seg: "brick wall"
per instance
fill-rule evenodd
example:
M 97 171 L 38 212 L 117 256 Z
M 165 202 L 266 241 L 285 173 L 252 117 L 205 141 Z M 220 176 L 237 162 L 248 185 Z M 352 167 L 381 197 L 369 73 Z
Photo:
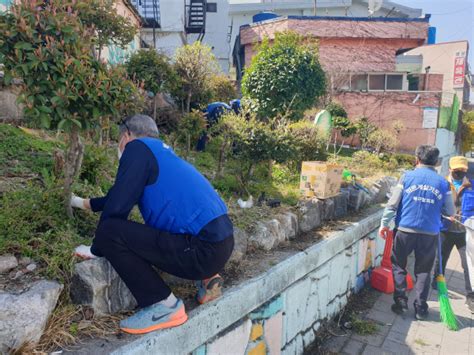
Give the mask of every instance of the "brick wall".
M 412 48 L 422 45 L 425 41 L 427 34 L 428 22 L 394 22 L 326 20 L 309 20 L 281 19 L 271 22 L 242 28 L 240 32 L 241 38 L 241 44 L 245 46 L 245 65 L 249 64 L 254 53 L 254 45 L 266 37 L 272 40 L 277 32 L 291 30 L 305 36 L 310 36 L 319 39 L 319 51 L 321 64 L 326 71 L 395 71 L 396 50 L 403 48 Z
M 336 95 L 335 100 L 340 103 L 346 110 L 350 118 L 355 120 L 360 117 L 366 117 L 377 126 L 381 128 L 392 129 L 394 121 L 399 121 L 403 124 L 404 128 L 399 137 L 399 150 L 411 152 L 420 144 L 435 144 L 436 133 L 436 129 L 425 129 L 422 127 L 423 123 L 423 107 L 439 107 L 441 97 L 441 93 L 419 93 L 420 97 L 414 104 L 413 102 L 418 94 L 409 92 L 370 92 L 366 93 L 358 92 L 344 92 Z M 354 140 L 355 145 L 358 142 Z

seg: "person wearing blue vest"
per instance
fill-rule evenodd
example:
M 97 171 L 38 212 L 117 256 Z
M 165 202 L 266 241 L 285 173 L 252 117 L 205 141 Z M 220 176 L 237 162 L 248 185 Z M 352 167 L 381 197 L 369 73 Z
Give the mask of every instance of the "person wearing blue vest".
M 469 270 L 466 252 L 466 229 L 461 223 L 451 222 L 447 219 L 443 219 L 443 226 L 441 234 L 442 240 L 441 255 L 442 253 L 442 269 L 444 274 L 449 257 L 455 245 L 459 253 L 464 274 L 466 293 L 466 303 L 472 313 L 474 313 L 474 294 L 470 279 Z M 468 166 L 468 161 L 466 157 L 460 156 L 450 157 L 449 166 L 449 174 L 446 178 L 450 186 L 455 204 L 457 215 L 466 218 L 473 215 L 474 199 L 474 182 L 467 178 Z M 439 268 L 435 266 L 434 271 L 434 278 L 432 284 L 433 289 L 437 289 L 436 277 L 438 276 Z M 435 265 L 440 262 L 437 257 Z
M 121 122 L 118 148 L 119 166 L 114 184 L 105 197 L 86 199 L 74 196 L 71 201 L 72 207 L 102 211 L 92 247 L 81 246 L 76 249 L 76 254 L 85 258 L 103 256 L 109 261 L 136 299 L 141 310 L 120 322 L 120 328 L 127 333 L 138 334 L 181 325 L 188 319 L 182 300 L 176 298 L 154 268 L 181 278 L 196 280 L 198 288 L 197 299 L 201 304 L 216 298 L 220 295 L 223 278 L 218 274 L 230 257 L 234 248 L 233 226 L 227 213 L 227 207 L 209 182 L 190 164 L 177 156 L 170 147 L 158 139 L 158 129 L 152 118 L 144 115 L 134 115 Z M 145 224 L 129 221 L 128 217 L 134 205 L 138 205 Z
M 428 145 L 421 145 L 415 150 L 416 160 L 416 168 L 404 174 L 397 185 L 392 191 L 392 195 L 385 208 L 383 215 L 379 232 L 380 236 L 384 239 L 391 228 L 395 230 L 394 240 L 391 259 L 395 286 L 394 303 L 391 308 L 393 312 L 400 314 L 405 313 L 408 309 L 406 290 L 407 258 L 413 251 L 415 254 L 415 269 L 416 283 L 415 287 L 416 297 L 414 302 L 415 318 L 422 321 L 428 317 L 428 307 L 427 300 L 430 284 L 429 280 L 434 261 L 437 248 L 437 239 L 440 231 L 442 214 L 452 218 L 455 212 L 452 194 L 448 182 L 435 171 L 439 156 L 439 151 L 436 147 Z

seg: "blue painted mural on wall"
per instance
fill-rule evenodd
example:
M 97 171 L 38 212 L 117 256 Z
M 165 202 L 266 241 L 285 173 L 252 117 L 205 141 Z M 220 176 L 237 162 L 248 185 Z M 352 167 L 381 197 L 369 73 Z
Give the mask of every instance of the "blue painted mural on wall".
M 108 46 L 108 56 L 106 59 L 109 63 L 114 65 L 117 64 L 123 64 L 129 57 L 132 54 L 139 48 L 138 43 L 138 39 L 136 39 L 133 41 L 124 49 L 114 45 Z
M 13 0 L 0 0 L 0 12 L 6 11 L 12 4 L 13 2 Z

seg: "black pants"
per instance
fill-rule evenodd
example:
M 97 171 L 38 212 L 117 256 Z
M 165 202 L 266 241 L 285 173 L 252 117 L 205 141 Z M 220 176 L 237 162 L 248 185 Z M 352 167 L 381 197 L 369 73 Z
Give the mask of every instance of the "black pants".
M 425 304 L 428 296 L 430 284 L 430 275 L 433 265 L 437 248 L 437 236 L 415 233 L 407 233 L 398 230 L 395 235 L 391 259 L 395 286 L 394 299 L 401 298 L 407 299 L 406 292 L 407 286 L 406 279 L 407 271 L 406 269 L 408 256 L 414 251 L 415 255 L 415 278 L 416 304 L 421 306 Z
M 145 307 L 160 301 L 168 297 L 172 292 L 152 266 L 154 266 L 163 271 L 181 278 L 196 280 L 208 278 L 221 271 L 231 255 L 235 241 L 232 236 L 216 243 L 206 242 L 189 235 L 178 235 L 167 233 L 139 223 L 118 219 L 107 219 L 99 224 L 92 248 L 93 253 L 103 256 L 109 261 L 136 299 L 140 307 Z
M 441 250 L 442 256 L 442 266 L 443 274 L 445 274 L 446 265 L 452 250 L 455 245 L 460 255 L 464 276 L 466 291 L 471 294 L 471 287 L 466 254 L 466 233 L 441 232 L 442 244 Z M 436 255 L 436 261 L 434 267 L 434 275 L 435 279 L 439 272 L 439 258 L 437 253 Z

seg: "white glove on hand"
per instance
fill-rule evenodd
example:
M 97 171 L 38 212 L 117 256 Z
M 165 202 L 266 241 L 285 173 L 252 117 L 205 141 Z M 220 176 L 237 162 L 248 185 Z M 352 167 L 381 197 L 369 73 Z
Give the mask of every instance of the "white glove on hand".
M 77 247 L 76 247 L 74 251 L 74 255 L 84 259 L 90 259 L 97 258 L 97 256 L 93 254 L 92 254 L 90 246 L 81 245 Z
M 70 202 L 71 207 L 75 208 L 84 209 L 82 210 L 86 209 L 85 205 L 84 204 L 85 199 L 79 197 L 74 195 L 72 195 Z

